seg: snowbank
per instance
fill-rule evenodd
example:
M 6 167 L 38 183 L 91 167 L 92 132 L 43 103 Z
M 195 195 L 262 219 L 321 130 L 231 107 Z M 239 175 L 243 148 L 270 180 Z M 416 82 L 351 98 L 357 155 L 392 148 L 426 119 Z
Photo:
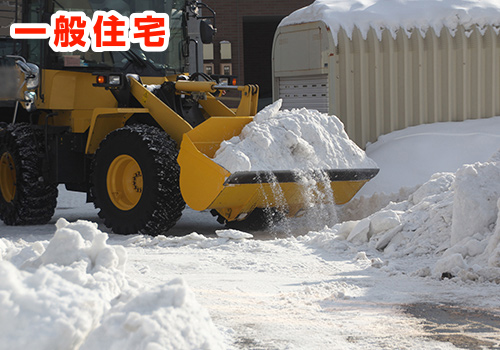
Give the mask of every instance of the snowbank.
M 127 302 L 122 302 L 113 307 L 102 320 L 102 324 L 90 334 L 81 350 L 100 349 L 120 350 L 127 349 L 214 349 L 223 349 L 219 335 L 213 324 L 207 311 L 200 307 L 193 294 L 182 279 L 175 279 L 169 283 L 140 293 Z
M 351 168 L 377 168 L 376 163 L 367 157 L 363 150 L 348 138 L 342 123 L 337 117 L 306 109 L 280 110 L 282 101 L 278 100 L 262 110 L 255 116 L 254 121 L 245 126 L 240 135 L 223 142 L 216 154 L 214 161 L 231 172 L 241 171 L 274 170 L 346 169 Z
M 350 39 L 356 26 L 365 39 L 370 28 L 374 29 L 380 40 L 383 30 L 389 30 L 394 38 L 402 27 L 409 37 L 413 29 L 418 29 L 424 37 L 427 31 L 432 28 L 438 36 L 442 29 L 447 28 L 453 35 L 459 25 L 469 28 L 476 26 L 481 29 L 490 24 L 498 33 L 500 22 L 500 3 L 494 0 L 469 1 L 465 0 L 329 0 L 317 0 L 312 4 L 294 12 L 280 22 L 280 26 L 319 21 L 323 21 L 329 26 L 336 44 L 338 32 L 343 28 Z
M 52 239 L 48 242 L 25 243 L 22 248 L 5 239 L 0 239 L 0 326 L 0 349 L 121 349 L 190 349 L 194 348 L 215 349 L 222 348 L 220 337 L 207 312 L 199 306 L 188 287 L 179 279 L 152 290 L 145 291 L 126 277 L 124 273 L 126 253 L 122 246 L 109 246 L 106 242 L 108 235 L 97 230 L 97 224 L 84 221 L 69 223 L 62 218 L 56 224 L 57 229 Z
M 367 145 L 366 154 L 378 164 L 380 171 L 375 178 L 368 182 L 360 191 L 356 197 L 371 197 L 376 193 L 390 194 L 399 192 L 403 187 L 410 188 L 424 184 L 434 174 L 440 172 L 456 172 L 463 164 L 472 164 L 476 162 L 487 162 L 500 146 L 500 117 L 494 117 L 485 119 L 468 120 L 460 122 L 434 123 L 415 126 L 380 136 L 375 143 Z
M 383 209 L 363 219 L 341 223 L 324 232 L 311 233 L 304 240 L 327 246 L 342 239 L 357 245 L 365 244 L 382 252 L 387 260 L 413 257 L 428 257 L 427 266 L 416 264 L 414 274 L 421 276 L 432 276 L 439 278 L 446 276 L 458 276 L 464 280 L 492 281 L 500 283 L 500 220 L 498 215 L 500 206 L 500 164 L 495 157 L 488 162 L 465 165 L 455 173 L 436 173 L 430 180 L 420 187 L 405 201 L 390 204 Z

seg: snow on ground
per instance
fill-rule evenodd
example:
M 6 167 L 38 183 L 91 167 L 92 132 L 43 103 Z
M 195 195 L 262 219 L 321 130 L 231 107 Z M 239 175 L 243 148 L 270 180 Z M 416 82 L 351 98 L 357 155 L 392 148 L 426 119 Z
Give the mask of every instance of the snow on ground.
M 97 224 L 86 221 L 68 222 L 64 219 L 59 219 L 56 224 L 57 229 L 50 241 L 38 241 L 32 244 L 21 242 L 14 244 L 5 238 L 0 238 L 0 348 L 5 349 L 190 349 L 200 348 L 223 349 L 222 341 L 206 310 L 198 304 L 193 293 L 181 278 L 151 288 L 145 289 L 123 274 L 127 251 L 121 246 L 111 246 L 106 243 L 108 235 L 98 230 Z
M 439 123 L 419 125 L 380 136 L 376 143 L 367 145 L 366 152 L 368 156 L 376 162 L 380 169 L 379 174 L 364 186 L 357 196 L 371 196 L 375 193 L 396 193 L 402 188 L 413 188 L 426 182 L 436 172 L 456 172 L 462 165 L 488 161 L 494 153 L 498 150 L 500 142 L 500 130 L 498 126 L 500 122 L 500 117 L 479 120 L 469 120 L 462 122 Z
M 209 213 L 186 210 L 185 217 L 173 230 L 180 237 L 119 236 L 105 229 L 91 205 L 83 205 L 84 197 L 63 191 L 54 220 L 48 225 L 28 227 L 7 227 L 0 223 L 0 348 L 67 349 L 120 348 L 151 349 L 207 348 L 212 349 L 414 349 L 494 348 L 500 346 L 500 228 L 498 215 L 500 194 L 499 139 L 500 122 L 498 118 L 421 126 L 386 135 L 366 150 L 382 169 L 363 196 L 355 199 L 367 216 L 339 223 L 332 220 L 327 227 L 304 234 L 295 233 L 295 220 L 287 222 L 288 233 L 260 232 L 249 233 L 223 229 Z M 425 311 L 425 304 L 436 311 L 448 306 L 465 320 L 464 324 L 443 318 L 437 320 L 436 331 L 430 330 L 429 321 L 408 310 Z M 485 323 L 468 322 L 471 313 L 482 315 Z M 400 198 L 379 211 L 382 201 Z M 69 224 L 62 216 L 73 222 L 80 218 L 88 220 Z M 399 191 L 399 185 L 417 189 Z M 410 158 L 403 149 L 412 149 Z M 404 177 L 410 177 L 411 181 L 402 183 Z
M 500 21 L 500 4 L 494 0 L 469 1 L 465 0 L 386 0 L 382 1 L 372 0 L 316 0 L 312 4 L 294 12 L 282 20 L 280 26 L 311 22 L 322 21 L 328 25 L 336 43 L 339 30 L 343 28 L 350 39 L 356 26 L 365 39 L 369 30 L 373 29 L 380 40 L 383 30 L 388 30 L 394 38 L 402 27 L 409 37 L 416 27 L 424 37 L 426 33 L 431 27 L 438 36 L 445 27 L 453 36 L 459 24 L 468 29 L 476 27 L 483 31 L 486 25 L 491 25 L 497 32 Z
M 434 173 L 447 172 L 455 173 L 464 164 L 472 164 L 476 162 L 486 162 L 496 153 L 500 144 L 500 117 L 478 120 L 469 120 L 462 122 L 425 124 L 393 132 L 389 134 L 380 136 L 376 143 L 367 145 L 366 154 L 378 164 L 380 170 L 376 177 L 370 181 L 358 192 L 353 200 L 345 206 L 339 214 L 340 218 L 344 220 L 357 220 L 368 216 L 384 207 L 392 201 L 399 202 L 403 201 L 421 185 L 427 181 Z
M 459 276 L 464 280 L 490 281 L 500 283 L 500 227 L 497 223 L 499 209 L 497 203 L 500 198 L 500 164 L 495 161 L 464 166 L 456 173 L 437 173 L 427 182 L 416 190 L 406 201 L 390 204 L 383 209 L 362 220 L 344 222 L 333 227 L 329 234 L 332 239 L 346 240 L 360 244 L 367 243 L 376 250 L 383 251 L 386 258 L 429 257 L 428 263 L 419 263 L 411 273 L 420 276 L 432 276 L 439 279 L 444 274 L 451 276 Z M 440 257 L 436 262 L 432 259 L 436 257 Z

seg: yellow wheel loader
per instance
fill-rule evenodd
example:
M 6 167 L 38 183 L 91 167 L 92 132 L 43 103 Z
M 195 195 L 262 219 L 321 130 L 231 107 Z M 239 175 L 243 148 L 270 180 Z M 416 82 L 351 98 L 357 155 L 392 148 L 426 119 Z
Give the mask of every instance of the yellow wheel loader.
M 0 142 L 0 218 L 8 225 L 43 224 L 50 220 L 56 207 L 57 186 L 63 183 L 68 190 L 87 193 L 88 200 L 93 202 L 105 224 L 117 233 L 144 233 L 155 235 L 165 233 L 177 222 L 186 204 L 198 211 L 210 209 L 223 222 L 240 221 L 268 208 L 277 207 L 276 185 L 265 179 L 273 178 L 280 188 L 280 201 L 286 201 L 286 215 L 293 216 L 303 207 L 305 200 L 301 186 L 291 171 L 273 172 L 272 177 L 260 172 L 241 172 L 231 173 L 212 160 L 221 142 L 239 134 L 257 112 L 258 86 L 231 86 L 220 84 L 204 74 L 194 72 L 200 59 L 198 50 L 188 48 L 212 41 L 215 13 L 197 0 L 23 0 L 22 5 L 22 22 L 49 23 L 50 15 L 58 11 L 81 11 L 91 18 L 94 11 L 115 9 L 124 16 L 148 10 L 168 14 L 170 19 L 170 42 L 167 50 L 162 52 L 145 52 L 133 43 L 129 51 L 87 52 L 55 52 L 48 46 L 48 40 L 21 40 L 11 47 L 18 49 L 0 60 L 5 71 L 15 72 L 8 81 L 19 79 L 16 89 L 0 89 L 2 100 L 15 103 L 1 109 Z M 326 169 L 337 204 L 345 203 L 371 178 L 377 173 L 378 169 L 354 169 L 344 170 Z M 219 93 L 229 89 L 237 90 L 241 96 L 238 108 L 229 108 L 218 99 Z M 201 16 L 200 7 L 211 13 L 210 18 Z

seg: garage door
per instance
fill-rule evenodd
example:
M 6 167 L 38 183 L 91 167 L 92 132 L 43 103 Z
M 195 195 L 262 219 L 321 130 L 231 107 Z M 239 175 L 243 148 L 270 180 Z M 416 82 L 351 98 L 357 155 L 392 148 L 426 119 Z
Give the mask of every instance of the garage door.
M 316 109 L 321 112 L 328 113 L 328 74 L 323 75 L 292 77 L 279 77 L 279 96 L 283 101 L 283 109 L 301 108 Z

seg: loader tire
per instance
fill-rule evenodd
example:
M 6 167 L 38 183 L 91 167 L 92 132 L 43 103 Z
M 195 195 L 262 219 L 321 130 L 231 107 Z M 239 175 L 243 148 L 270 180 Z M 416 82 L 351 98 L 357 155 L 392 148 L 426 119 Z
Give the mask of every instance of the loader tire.
M 164 234 L 176 223 L 181 216 L 185 203 L 180 193 L 179 182 L 180 169 L 176 159 L 178 153 L 175 142 L 163 131 L 153 126 L 135 124 L 118 129 L 110 133 L 101 143 L 95 155 L 92 178 L 92 192 L 95 207 L 100 209 L 98 216 L 104 219 L 104 223 L 116 233 L 124 234 L 141 233 L 152 235 Z
M 0 131 L 0 217 L 6 225 L 26 225 L 45 224 L 52 218 L 57 202 L 58 189 L 56 184 L 50 184 L 44 181 L 43 177 L 42 166 L 44 152 L 43 139 L 43 134 L 41 130 L 35 130 L 26 124 L 14 124 L 6 127 Z

